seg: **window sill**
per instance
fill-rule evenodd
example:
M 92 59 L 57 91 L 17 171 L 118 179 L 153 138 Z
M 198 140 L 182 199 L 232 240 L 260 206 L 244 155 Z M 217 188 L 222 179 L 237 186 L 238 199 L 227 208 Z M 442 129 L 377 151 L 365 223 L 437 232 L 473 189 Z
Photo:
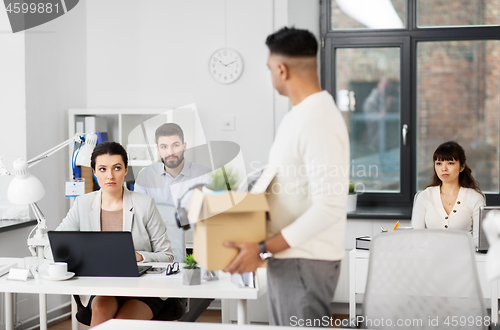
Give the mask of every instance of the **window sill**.
M 356 212 L 348 213 L 347 215 L 347 219 L 364 219 L 387 220 L 411 220 L 412 206 L 357 206 Z
M 0 233 L 10 231 L 16 229 L 32 226 L 35 226 L 37 223 L 37 221 L 32 219 L 30 220 L 0 220 Z

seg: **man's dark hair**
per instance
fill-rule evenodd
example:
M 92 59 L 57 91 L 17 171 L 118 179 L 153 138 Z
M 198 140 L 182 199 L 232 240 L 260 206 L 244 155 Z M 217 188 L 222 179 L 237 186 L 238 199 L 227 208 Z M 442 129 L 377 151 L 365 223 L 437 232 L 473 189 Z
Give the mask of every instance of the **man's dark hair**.
M 129 166 L 128 165 L 128 158 L 126 150 L 124 149 L 122 145 L 116 142 L 104 142 L 99 144 L 95 147 L 91 156 L 91 168 L 95 171 L 96 162 L 96 158 L 101 155 L 107 154 L 110 155 L 121 155 L 125 167 Z
M 166 123 L 158 127 L 155 133 L 155 142 L 158 143 L 158 138 L 164 136 L 169 136 L 178 135 L 183 143 L 184 143 L 184 136 L 183 132 L 181 128 L 178 124 L 174 123 Z
M 315 57 L 318 50 L 318 44 L 313 34 L 307 30 L 285 27 L 268 36 L 266 40 L 266 44 L 272 54 L 277 54 L 292 57 Z

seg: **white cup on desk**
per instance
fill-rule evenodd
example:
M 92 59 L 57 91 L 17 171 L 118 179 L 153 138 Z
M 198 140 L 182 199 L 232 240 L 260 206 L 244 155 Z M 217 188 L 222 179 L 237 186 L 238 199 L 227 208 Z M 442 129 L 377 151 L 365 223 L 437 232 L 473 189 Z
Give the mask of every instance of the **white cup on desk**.
M 63 262 L 53 262 L 55 263 L 50 263 L 47 268 L 48 275 L 52 277 L 64 276 L 67 272 L 67 263 Z

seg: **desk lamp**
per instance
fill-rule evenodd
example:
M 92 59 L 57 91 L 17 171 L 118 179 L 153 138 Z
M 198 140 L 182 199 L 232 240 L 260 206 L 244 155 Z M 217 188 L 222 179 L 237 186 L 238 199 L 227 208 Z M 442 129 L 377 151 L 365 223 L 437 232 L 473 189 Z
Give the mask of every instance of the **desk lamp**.
M 45 195 L 45 190 L 40 180 L 28 172 L 28 168 L 34 165 L 70 144 L 74 141 L 80 145 L 74 150 L 72 160 L 73 166 L 85 166 L 90 167 L 91 156 L 92 152 L 96 145 L 97 137 L 96 133 L 87 133 L 85 136 L 78 134 L 64 142 L 28 161 L 21 159 L 16 160 L 13 164 L 14 172 L 15 177 L 9 185 L 7 194 L 9 202 L 22 205 L 29 204 L 37 219 L 37 224 L 30 233 L 27 242 L 27 244 L 33 256 L 37 256 L 43 260 L 44 252 L 44 247 L 49 244 L 45 217 L 36 203 Z M 13 175 L 4 168 L 0 168 L 0 175 Z M 34 230 L 35 234 L 31 237 Z

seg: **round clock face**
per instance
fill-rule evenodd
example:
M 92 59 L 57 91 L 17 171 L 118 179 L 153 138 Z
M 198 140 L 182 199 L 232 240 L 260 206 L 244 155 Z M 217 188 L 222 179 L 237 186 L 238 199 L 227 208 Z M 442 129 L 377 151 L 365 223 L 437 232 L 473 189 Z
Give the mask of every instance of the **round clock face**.
M 243 71 L 243 62 L 241 57 L 238 52 L 234 50 L 226 48 L 215 51 L 210 58 L 209 63 L 209 69 L 211 74 L 216 81 L 220 83 L 227 84 L 233 83 L 235 81 L 240 77 Z

